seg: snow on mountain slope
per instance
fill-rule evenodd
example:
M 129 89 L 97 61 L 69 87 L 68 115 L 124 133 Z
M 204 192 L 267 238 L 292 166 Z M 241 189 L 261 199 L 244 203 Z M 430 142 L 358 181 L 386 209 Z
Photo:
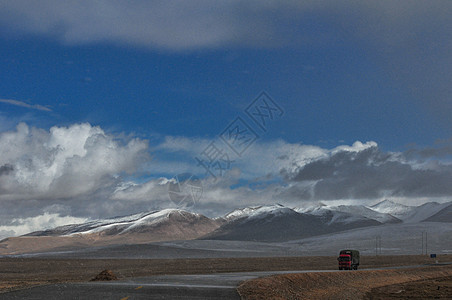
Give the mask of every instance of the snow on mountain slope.
M 382 223 L 372 219 L 355 214 L 348 213 L 330 209 L 329 207 L 324 205 L 319 207 L 303 208 L 297 208 L 291 209 L 278 204 L 274 205 L 250 207 L 233 211 L 224 217 L 227 222 L 211 233 L 203 237 L 203 239 L 222 240 L 263 241 L 286 241 L 303 237 L 311 236 L 362 227 L 383 225 Z
M 212 219 L 202 215 L 177 209 L 167 209 L 102 220 L 93 221 L 82 224 L 67 225 L 48 230 L 30 233 L 26 236 L 63 236 L 86 235 L 109 236 L 146 233 L 157 240 L 195 238 L 207 235 L 216 238 L 232 239 L 237 238 L 243 240 L 249 239 L 264 240 L 284 240 L 362 227 L 375 226 L 383 224 L 404 222 L 415 223 L 425 220 L 439 212 L 450 204 L 427 203 L 418 207 L 412 207 L 399 204 L 386 200 L 370 207 L 359 205 L 345 205 L 333 206 L 322 204 L 306 208 L 296 208 L 292 209 L 279 204 L 247 207 L 235 210 L 220 218 Z M 449 212 L 444 212 L 437 220 L 443 220 L 449 216 Z M 400 219 L 393 216 L 392 214 L 398 215 Z
M 346 213 L 355 217 L 356 218 L 362 218 L 362 217 L 380 222 L 381 223 L 398 223 L 402 221 L 388 213 L 381 213 L 373 210 L 362 205 L 340 205 L 338 206 L 324 206 L 323 209 L 327 209 L 331 211 Z
M 451 203 L 451 202 L 441 204 L 436 202 L 429 202 L 415 208 L 405 216 L 403 217 L 403 221 L 407 223 L 415 223 L 423 221 L 431 217 L 442 210 L 443 209 L 452 204 Z
M 311 215 L 318 216 L 324 219 L 328 225 L 332 225 L 337 223 L 346 224 L 351 224 L 356 222 L 367 221 L 372 220 L 363 216 L 357 215 L 332 209 L 325 205 L 320 205 L 322 206 L 301 209 L 297 208 L 294 210 L 300 213 L 310 214 Z M 378 225 L 375 222 L 374 225 Z
M 204 240 L 228 240 L 251 241 L 268 241 L 277 242 L 290 240 L 324 233 L 328 232 L 329 228 L 319 217 L 307 214 L 298 213 L 291 209 L 280 205 L 256 207 L 249 209 L 242 209 L 228 214 L 225 218 L 227 222 L 212 232 L 203 237 Z
M 371 209 L 378 212 L 383 213 L 388 213 L 400 219 L 406 223 L 414 223 L 421 222 L 428 219 L 442 210 L 451 205 L 452 202 L 445 203 L 429 202 L 419 206 L 409 206 L 393 202 L 388 200 L 385 200 L 381 202 L 369 207 Z
M 177 209 L 163 209 L 165 210 L 135 214 L 133 215 L 89 222 L 81 224 L 77 224 L 61 226 L 56 228 L 43 231 L 34 232 L 26 235 L 29 236 L 68 236 L 76 234 L 83 234 L 102 233 L 107 235 L 120 234 L 131 232 L 138 228 L 145 226 L 152 226 L 157 224 L 160 222 L 168 221 L 171 215 L 178 215 L 185 216 L 185 218 L 199 218 L 202 216 Z
M 393 202 L 393 201 L 388 200 L 384 200 L 374 205 L 367 207 L 377 212 L 389 214 L 400 219 L 402 219 L 417 207 L 411 206 L 409 206 Z
M 286 214 L 292 214 L 296 212 L 293 210 L 280 204 L 274 204 L 276 205 L 258 206 L 253 206 L 235 210 L 225 215 L 223 219 L 230 221 L 242 218 L 254 218 L 265 217 L 269 215 L 280 216 Z
M 450 204 L 448 206 L 442 209 L 437 213 L 426 219 L 423 221 L 430 222 L 439 222 L 452 223 L 452 203 L 449 202 L 448 204 Z

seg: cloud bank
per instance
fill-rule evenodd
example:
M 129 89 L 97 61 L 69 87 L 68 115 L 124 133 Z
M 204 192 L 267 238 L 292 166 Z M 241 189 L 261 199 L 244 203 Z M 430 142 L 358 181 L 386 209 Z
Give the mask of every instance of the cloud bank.
M 53 127 L 48 130 L 31 127 L 21 122 L 15 130 L 0 133 L 0 236 L 14 235 L 82 220 L 103 218 L 177 206 L 169 198 L 168 190 L 171 178 L 182 171 L 196 174 L 202 181 L 203 195 L 191 209 L 212 216 L 217 216 L 239 207 L 278 203 L 294 206 L 303 206 L 307 203 L 322 201 L 354 201 L 360 203 L 375 202 L 387 198 L 408 204 L 412 201 L 450 200 L 452 196 L 452 169 L 450 145 L 426 149 L 414 149 L 404 152 L 384 152 L 372 141 L 364 143 L 358 141 L 351 145 L 341 145 L 331 149 L 327 149 L 312 145 L 288 143 L 282 140 L 257 142 L 245 152 L 242 158 L 237 158 L 226 173 L 216 181 L 206 175 L 193 158 L 211 141 L 207 139 L 169 136 L 151 146 L 144 140 L 107 133 L 99 127 L 88 124 L 76 124 L 66 127 Z
M 378 199 L 388 197 L 406 198 L 427 197 L 447 197 L 452 195 L 452 188 L 450 184 L 452 177 L 452 166 L 440 163 L 430 164 L 421 164 L 417 161 L 409 161 L 399 153 L 384 153 L 375 145 L 356 151 L 342 150 L 334 151 L 327 157 L 299 166 L 289 171 L 282 169 L 282 173 L 287 180 L 296 183 L 312 183 L 310 194 L 311 199 L 333 200 L 338 199 Z
M 104 0 L 90 1 L 64 1 L 44 0 L 37 3 L 21 0 L 8 0 L 3 3 L 0 18 L 4 28 L 17 33 L 43 35 L 53 37 L 70 44 L 82 44 L 107 41 L 140 45 L 152 48 L 163 48 L 175 50 L 184 49 L 214 48 L 221 46 L 241 45 L 257 47 L 270 47 L 281 46 L 291 42 L 309 44 L 329 43 L 352 36 L 365 40 L 369 38 L 376 39 L 389 45 L 410 43 L 412 37 L 409 33 L 432 29 L 450 19 L 449 13 L 452 5 L 446 1 L 413 2 L 391 1 L 275 1 L 208 1 L 204 0 L 186 1 L 181 0 L 159 1 L 124 1 L 120 0 L 108 1 Z M 419 24 L 419 19 L 426 19 L 430 21 Z

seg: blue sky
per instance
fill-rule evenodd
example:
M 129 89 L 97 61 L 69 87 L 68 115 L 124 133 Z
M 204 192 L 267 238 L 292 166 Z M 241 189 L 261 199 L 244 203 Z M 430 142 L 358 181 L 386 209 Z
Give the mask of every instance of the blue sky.
M 165 183 L 157 181 L 190 171 L 204 180 L 210 180 L 194 159 L 238 117 L 249 123 L 259 136 L 242 157 L 235 157 L 228 174 L 214 184 L 206 182 L 205 203 L 199 203 L 197 209 L 212 215 L 240 206 L 281 202 L 296 206 L 307 201 L 377 201 L 386 197 L 402 201 L 448 200 L 451 195 L 446 183 L 450 175 L 451 135 L 451 47 L 452 6 L 450 1 L 306 1 L 302 3 L 290 1 L 149 1 L 72 1 L 64 2 L 45 0 L 35 4 L 24 1 L 6 1 L 0 10 L 0 131 L 3 155 L 0 165 L 0 199 L 4 214 L 15 217 L 16 223 L 27 224 L 26 218 L 44 218 L 38 227 L 55 225 L 69 220 L 123 214 L 165 206 Z M 264 132 L 246 116 L 245 110 L 264 91 L 285 111 L 282 116 L 273 118 Z M 84 185 L 83 174 L 95 174 L 88 189 L 60 191 L 56 184 Z M 398 186 L 384 180 L 380 166 L 393 166 L 396 161 Z M 376 182 L 373 186 L 353 186 L 354 174 L 361 172 Z M 368 163 L 356 166 L 355 158 L 339 157 L 342 152 L 365 157 Z M 91 159 L 106 157 L 119 159 L 115 166 L 108 160 L 96 167 Z M 323 171 L 335 160 L 340 162 L 335 173 Z M 431 191 L 432 181 L 424 182 L 430 171 L 438 192 Z M 312 167 L 317 161 L 323 170 L 304 174 Z M 87 169 L 79 170 L 70 164 L 79 157 L 78 167 L 87 164 Z M 95 210 L 86 203 L 93 198 L 99 199 Z M 253 187 L 264 186 L 265 198 Z M 47 178 L 47 184 L 37 183 L 39 176 Z M 339 192 L 340 183 L 350 188 Z M 20 211 L 22 205 L 28 205 L 29 211 Z M 373 163 L 375 170 L 365 169 Z M 4 227 L 3 232 L 16 230 Z
M 29 124 L 47 128 L 51 126 L 87 122 L 116 131 L 132 132 L 147 137 L 155 135 L 173 135 L 214 137 L 262 91 L 266 90 L 285 111 L 285 116 L 264 137 L 268 139 L 282 138 L 290 142 L 302 142 L 308 144 L 320 144 L 331 147 L 343 142 L 375 140 L 386 149 L 402 150 L 410 144 L 428 145 L 450 136 L 450 124 L 442 120 L 421 101 L 416 101 L 407 86 L 398 85 L 372 56 L 372 49 L 364 49 L 354 44 L 325 46 L 319 49 L 290 48 L 274 49 L 252 49 L 236 47 L 232 49 L 205 49 L 167 53 L 150 49 L 134 48 L 130 46 L 94 45 L 65 46 L 54 40 L 34 38 L 3 39 L 1 68 L 4 80 L 1 85 L 2 97 L 50 107 L 52 112 L 33 112 L 33 119 Z M 2 104 L 2 112 L 16 118 L 24 117 L 25 109 Z

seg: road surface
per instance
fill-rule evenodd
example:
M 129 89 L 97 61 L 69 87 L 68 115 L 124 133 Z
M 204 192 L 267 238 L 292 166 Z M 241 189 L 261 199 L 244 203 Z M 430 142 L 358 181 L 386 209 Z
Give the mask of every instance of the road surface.
M 242 281 L 264 276 L 285 273 L 314 272 L 312 271 L 283 271 L 281 272 L 257 272 L 235 273 L 222 273 L 203 275 L 177 275 L 155 276 L 116 281 L 61 284 L 55 284 L 30 288 L 2 294 L 0 294 L 0 299 L 44 299 L 48 300 L 52 299 L 113 299 L 122 300 L 145 299 L 240 299 L 236 289 Z M 324 270 L 319 272 L 332 272 Z
M 0 299 L 10 300 L 11 299 L 22 299 L 26 300 L 37 299 L 55 300 L 66 299 L 110 299 L 123 300 L 146 299 L 240 299 L 236 289 L 240 282 L 255 278 L 278 274 L 295 273 L 320 272 L 345 272 L 347 271 L 329 270 L 301 270 L 299 271 L 280 271 L 258 272 L 228 273 L 221 273 L 201 275 L 176 275 L 154 276 L 115 281 L 103 282 L 72 283 L 68 284 L 55 284 L 30 288 L 2 294 L 0 294 Z M 419 265 L 417 266 L 411 266 L 380 268 L 381 269 L 396 269 L 421 267 L 426 265 Z

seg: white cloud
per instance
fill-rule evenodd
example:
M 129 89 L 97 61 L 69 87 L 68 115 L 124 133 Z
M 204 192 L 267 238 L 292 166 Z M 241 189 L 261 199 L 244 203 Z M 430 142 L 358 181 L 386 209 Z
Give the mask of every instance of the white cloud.
M 111 199 L 115 200 L 138 201 L 145 201 L 154 202 L 158 201 L 169 200 L 168 191 L 168 184 L 170 180 L 166 178 L 160 178 L 160 179 L 148 181 L 142 184 L 131 183 L 120 188 L 115 190 L 115 191 L 112 195 Z
M 242 178 L 249 179 L 269 175 L 278 175 L 282 169 L 289 170 L 293 168 L 298 168 L 303 165 L 340 151 L 347 151 L 358 152 L 373 146 L 377 146 L 376 142 L 371 141 L 364 143 L 357 141 L 352 145 L 342 145 L 332 149 L 325 149 L 318 146 L 292 143 L 288 143 L 282 140 L 270 141 L 257 141 L 253 144 L 239 157 L 225 144 L 219 139 L 209 139 L 167 136 L 161 144 L 150 148 L 155 158 L 150 167 L 153 172 L 160 172 L 174 175 L 185 172 L 191 172 L 198 175 L 202 175 L 206 171 L 196 162 L 195 157 L 203 158 L 202 152 L 213 142 L 224 153 L 226 153 L 231 161 L 230 167 L 240 169 Z M 164 157 L 169 153 L 177 153 L 177 156 Z
M 12 236 L 22 235 L 38 230 L 43 230 L 53 228 L 64 225 L 82 223 L 89 220 L 85 218 L 79 218 L 68 216 L 60 216 L 59 214 L 51 213 L 46 212 L 42 215 L 26 218 L 15 218 L 11 220 L 10 225 L 6 225 L 0 226 L 0 240 L 7 237 Z
M 190 137 L 174 136 L 166 136 L 163 141 L 163 142 L 154 147 L 150 148 L 153 152 L 158 151 L 163 151 L 171 153 L 174 152 L 184 152 L 192 155 L 196 155 L 203 151 L 212 141 L 212 140 L 195 137 L 189 138 Z
M 15 100 L 11 99 L 0 99 L 0 102 L 17 106 L 34 109 L 45 111 L 53 111 L 49 108 L 38 104 L 29 104 L 22 101 Z
M 179 137 L 166 137 L 162 143 L 152 147 L 153 160 L 150 159 L 147 141 L 130 138 L 124 138 L 107 133 L 99 127 L 88 124 L 76 124 L 66 127 L 53 127 L 48 130 L 32 128 L 21 122 L 15 130 L 0 133 L 0 214 L 0 235 L 15 235 L 84 220 L 124 215 L 161 208 L 174 207 L 169 197 L 168 190 L 170 179 L 179 173 L 168 174 L 165 178 L 144 178 L 135 172 L 145 164 L 152 175 L 172 171 L 185 171 L 200 175 L 204 193 L 193 209 L 211 216 L 218 216 L 236 208 L 252 205 L 279 203 L 296 206 L 308 201 L 330 200 L 351 201 L 373 200 L 388 196 L 399 199 L 429 199 L 433 197 L 445 199 L 452 195 L 450 183 L 452 176 L 452 166 L 446 162 L 437 160 L 434 154 L 439 153 L 443 158 L 449 148 L 421 152 L 391 153 L 381 151 L 375 142 L 356 142 L 351 145 L 343 145 L 330 149 L 281 141 L 258 141 L 244 153 L 243 157 L 232 157 L 231 169 L 215 181 L 210 177 L 202 177 L 204 171 L 193 158 L 213 141 L 207 139 Z
M 268 46 L 273 47 L 293 41 L 305 44 L 326 43 L 350 34 L 361 39 L 372 38 L 391 46 L 398 42 L 411 43 L 413 37 L 409 34 L 413 29 L 418 30 L 431 24 L 418 23 L 425 16 L 435 21 L 448 19 L 447 11 L 450 7 L 449 1 L 423 2 L 380 1 L 376 2 L 348 1 L 241 1 L 174 0 L 164 1 L 123 1 L 119 0 L 75 1 L 64 1 L 44 0 L 37 2 L 18 0 L 5 0 L 0 13 L 0 21 L 11 31 L 52 36 L 66 43 L 77 44 L 107 41 L 140 45 L 152 48 L 164 48 L 173 50 L 203 48 L 211 48 L 234 45 Z M 308 17 L 313 15 L 320 17 L 329 16 L 329 21 L 320 19 L 319 24 L 312 24 Z M 299 27 L 297 36 L 288 31 L 293 27 Z M 317 34 L 319 30 L 308 31 L 318 26 L 322 31 L 322 35 Z M 330 27 L 322 26 L 323 21 L 334 25 Z
M 305 165 L 330 157 L 338 152 L 359 152 L 376 146 L 376 142 L 355 142 L 352 146 L 344 145 L 331 149 L 325 149 L 317 146 L 309 145 L 292 144 L 281 140 L 265 142 L 258 141 L 244 153 L 242 157 L 238 157 L 230 152 L 230 157 L 233 161 L 229 169 L 215 181 L 211 176 L 206 177 L 205 170 L 192 158 L 200 155 L 204 147 L 210 144 L 212 140 L 196 138 L 176 137 L 166 137 L 161 144 L 152 148 L 159 153 L 153 152 L 154 159 L 151 165 L 153 171 L 170 170 L 166 164 L 173 166 L 184 165 L 184 172 L 189 172 L 200 176 L 204 190 L 203 195 L 197 204 L 197 209 L 202 212 L 204 210 L 210 211 L 210 207 L 214 206 L 219 211 L 228 211 L 240 206 L 264 204 L 269 204 L 277 202 L 289 202 L 294 203 L 307 200 L 306 194 L 311 195 L 315 186 L 311 184 L 283 182 L 280 174 L 282 170 L 286 172 L 296 172 Z M 119 189 L 112 195 L 112 199 L 163 204 L 169 204 L 168 185 L 161 179 L 154 179 L 144 183 L 136 184 L 129 184 Z M 159 156 L 168 153 L 178 152 L 179 156 L 172 156 L 170 161 L 161 160 Z M 222 150 L 227 151 L 227 146 L 223 144 L 219 140 L 215 140 L 218 146 L 222 146 Z M 301 191 L 299 195 L 293 195 L 294 184 Z M 169 174 L 169 178 L 183 172 Z
M 94 192 L 102 187 L 115 183 L 115 175 L 125 172 L 132 173 L 143 160 L 147 158 L 147 141 L 135 139 L 125 142 L 117 141 L 114 136 L 107 134 L 99 127 L 94 127 L 89 124 L 77 124 L 66 127 L 53 127 L 48 131 L 30 127 L 21 122 L 14 131 L 0 133 L 0 166 L 11 166 L 12 170 L 6 174 L 2 176 L 0 184 L 0 200 L 29 199 L 45 199 L 70 198 Z
M 332 149 L 331 153 L 334 154 L 341 151 L 355 152 L 359 152 L 372 147 L 376 147 L 378 146 L 376 142 L 372 141 L 367 142 L 363 144 L 362 142 L 358 141 L 357 141 L 351 146 L 345 145 L 341 145 L 333 149 Z

